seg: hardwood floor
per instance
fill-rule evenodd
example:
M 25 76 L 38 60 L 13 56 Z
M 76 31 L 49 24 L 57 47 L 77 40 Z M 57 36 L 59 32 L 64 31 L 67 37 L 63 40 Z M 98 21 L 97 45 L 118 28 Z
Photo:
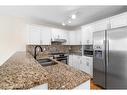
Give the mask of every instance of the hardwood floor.
M 95 84 L 94 83 L 92 79 L 91 78 L 90 85 L 90 89 L 93 90 L 103 90 L 103 88 Z

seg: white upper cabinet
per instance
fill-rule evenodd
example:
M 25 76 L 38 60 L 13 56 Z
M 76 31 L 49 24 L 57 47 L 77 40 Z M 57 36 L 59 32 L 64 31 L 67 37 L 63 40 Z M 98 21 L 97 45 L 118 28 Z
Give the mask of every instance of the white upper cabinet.
M 27 29 L 29 34 L 29 38 L 28 41 L 29 39 L 28 44 L 30 44 L 39 45 L 40 43 L 40 28 L 32 25 L 27 25 Z
M 121 13 L 123 14 L 116 15 L 112 17 L 110 17 L 111 28 L 115 28 L 125 26 L 127 26 L 127 12 L 125 13 Z
M 41 33 L 40 38 L 40 44 L 43 45 L 51 45 L 51 29 L 47 27 L 41 27 L 40 30 Z
M 82 29 L 78 30 L 75 32 L 76 38 L 75 37 L 76 41 L 76 45 L 81 45 L 82 40 L 81 42 L 82 39 L 81 38 L 82 31 L 80 30 Z
M 61 29 L 52 28 L 52 35 L 51 33 L 52 37 L 52 40 L 57 39 L 64 39 L 68 42 L 63 43 L 64 45 L 68 45 L 69 43 L 69 38 L 68 33 L 69 35 L 68 31 Z
M 67 35 L 65 30 L 64 30 L 53 28 L 52 31 L 52 39 L 59 39 L 57 38 L 62 39 L 67 39 Z
M 107 19 L 100 20 L 93 23 L 91 25 L 93 29 L 93 32 L 100 31 L 108 29 L 112 28 L 111 27 L 111 26 L 109 18 L 105 18 Z
M 81 36 L 82 31 L 80 30 L 72 30 L 74 31 L 69 31 L 69 44 L 72 45 L 81 45 L 81 39 L 82 41 Z
M 82 41 L 82 45 L 88 44 L 92 44 L 92 40 L 93 34 L 92 36 L 93 32 L 93 27 L 90 25 L 85 25 L 87 26 L 82 26 L 82 37 L 81 35 Z
M 72 45 L 76 45 L 75 41 L 76 41 L 75 37 L 76 39 L 75 31 L 69 31 L 69 44 Z
M 105 30 L 111 28 L 111 26 L 109 20 L 110 19 L 102 19 L 104 20 L 100 20 L 90 24 L 82 26 L 81 28 L 82 30 L 82 43 L 83 45 L 88 44 L 92 44 L 93 42 L 93 32 Z
M 29 33 L 29 39 L 28 44 L 39 45 L 50 45 L 51 43 L 51 32 L 50 28 L 46 27 L 39 26 L 35 25 L 29 25 L 28 24 L 27 29 Z

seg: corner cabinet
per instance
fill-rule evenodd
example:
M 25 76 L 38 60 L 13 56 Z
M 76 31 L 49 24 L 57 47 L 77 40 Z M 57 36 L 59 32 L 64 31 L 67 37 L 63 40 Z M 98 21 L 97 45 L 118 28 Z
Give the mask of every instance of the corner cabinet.
M 50 28 L 37 25 L 27 25 L 27 30 L 29 38 L 28 39 L 28 44 L 37 45 L 51 45 L 51 29 Z

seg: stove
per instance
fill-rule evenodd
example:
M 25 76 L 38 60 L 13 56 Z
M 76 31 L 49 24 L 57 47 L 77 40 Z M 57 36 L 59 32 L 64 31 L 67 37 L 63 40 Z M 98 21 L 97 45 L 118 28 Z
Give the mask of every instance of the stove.
M 68 54 L 66 53 L 51 53 L 52 56 L 53 54 L 53 59 L 57 59 L 56 60 L 66 64 L 68 64 Z

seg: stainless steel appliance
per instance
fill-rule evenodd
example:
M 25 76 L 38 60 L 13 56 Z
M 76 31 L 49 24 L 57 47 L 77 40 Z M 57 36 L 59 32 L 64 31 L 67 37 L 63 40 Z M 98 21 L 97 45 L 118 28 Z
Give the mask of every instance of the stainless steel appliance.
M 83 56 L 93 57 L 93 45 L 83 45 Z
M 66 53 L 52 53 L 50 54 L 54 56 L 52 57 L 58 61 L 61 61 L 63 63 L 68 64 L 68 54 Z
M 94 40 L 93 41 L 94 54 L 93 55 L 93 79 L 94 83 L 99 85 L 107 89 L 127 89 L 127 27 L 120 27 L 122 28 L 111 29 L 111 30 L 95 32 L 93 35 Z

